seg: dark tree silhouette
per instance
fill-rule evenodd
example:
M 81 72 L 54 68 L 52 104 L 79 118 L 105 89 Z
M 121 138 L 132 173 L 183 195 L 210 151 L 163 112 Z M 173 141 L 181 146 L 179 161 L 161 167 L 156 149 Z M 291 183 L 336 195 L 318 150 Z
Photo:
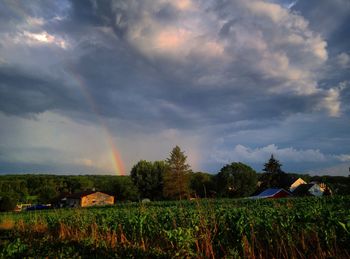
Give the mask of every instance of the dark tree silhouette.
M 248 196 L 254 192 L 256 188 L 257 184 L 257 179 L 256 172 L 249 166 L 239 162 L 240 163 L 232 163 L 224 166 L 220 171 L 217 176 L 218 192 L 221 197 L 241 197 Z
M 274 173 L 279 173 L 284 172 L 281 169 L 282 164 L 276 159 L 274 157 L 272 153 L 271 156 L 268 162 L 264 164 L 264 168 L 263 171 L 265 171 L 267 173 L 276 174 Z
M 264 164 L 263 172 L 264 171 L 266 172 L 261 175 L 260 180 L 261 183 L 258 191 L 261 191 L 267 188 L 272 188 L 270 187 L 278 188 L 282 188 L 287 187 L 283 185 L 287 177 L 286 173 L 281 169 L 282 165 L 278 160 L 274 158 L 273 154 L 272 154 L 268 162 Z

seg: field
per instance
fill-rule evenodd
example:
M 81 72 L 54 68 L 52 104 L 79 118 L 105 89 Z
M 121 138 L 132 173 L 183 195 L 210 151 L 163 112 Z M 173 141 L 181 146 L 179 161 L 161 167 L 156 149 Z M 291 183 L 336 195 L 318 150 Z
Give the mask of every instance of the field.
M 268 200 L 250 200 L 246 199 L 234 200 L 213 200 L 166 202 L 152 202 L 147 204 L 131 203 L 120 204 L 112 207 L 81 209 L 72 209 L 0 214 L 0 258 L 38 257 L 61 258 L 190 258 L 334 258 L 350 258 L 350 196 L 339 196 L 335 197 Z

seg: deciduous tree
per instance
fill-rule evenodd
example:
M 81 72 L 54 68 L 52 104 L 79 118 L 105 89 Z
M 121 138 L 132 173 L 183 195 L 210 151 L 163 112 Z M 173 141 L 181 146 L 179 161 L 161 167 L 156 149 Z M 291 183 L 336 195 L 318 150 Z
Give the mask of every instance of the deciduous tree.
M 251 194 L 255 191 L 257 183 L 257 178 L 255 170 L 249 166 L 239 162 L 235 162 L 224 166 L 220 171 L 217 176 L 217 182 L 218 186 L 217 188 L 220 196 L 225 197 L 242 197 L 247 196 Z
M 191 175 L 190 186 L 191 190 L 195 196 L 203 198 L 207 197 L 211 197 L 215 196 L 216 193 L 215 182 L 214 176 L 207 173 L 197 172 L 192 174 Z
M 150 162 L 143 160 L 141 160 L 132 168 L 131 173 L 131 177 L 134 183 L 137 187 L 142 198 L 149 198 L 153 200 L 158 200 L 162 198 L 163 184 L 163 176 L 166 170 L 167 165 L 164 161 L 160 161 Z

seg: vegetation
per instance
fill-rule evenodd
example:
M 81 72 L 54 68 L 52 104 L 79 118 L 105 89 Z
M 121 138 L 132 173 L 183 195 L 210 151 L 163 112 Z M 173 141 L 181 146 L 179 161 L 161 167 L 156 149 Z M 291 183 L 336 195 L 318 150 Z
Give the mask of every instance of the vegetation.
M 190 167 L 186 162 L 187 158 L 178 146 L 177 146 L 171 151 L 170 156 L 167 160 L 168 168 L 164 176 L 164 184 L 163 193 L 166 198 L 173 199 L 182 199 L 190 197 Z
M 286 173 L 282 171 L 280 162 L 272 156 L 264 167 L 264 173 L 255 173 L 253 169 L 242 163 L 233 163 L 225 165 L 217 175 L 200 172 L 193 173 L 186 161 L 186 156 L 177 145 L 172 151 L 169 158 L 165 161 L 157 161 L 153 162 L 141 160 L 132 168 L 131 176 L 91 175 L 62 176 L 54 175 L 0 175 L 0 200 L 4 198 L 3 203 L 29 203 L 33 204 L 42 203 L 49 203 L 59 195 L 67 193 L 74 193 L 94 188 L 98 191 L 103 191 L 115 196 L 117 201 L 135 201 L 145 198 L 156 200 L 175 199 L 193 197 L 242 197 L 260 192 L 269 187 L 277 187 L 286 188 L 281 183 L 284 178 L 293 176 L 302 178 L 308 182 L 315 181 L 325 183 L 328 187 L 326 194 L 350 195 L 350 177 L 334 176 L 315 176 Z M 254 190 L 255 178 L 258 178 L 260 186 L 256 185 Z M 12 208 L 12 206 L 3 206 L 2 208 Z
M 64 193 L 75 193 L 93 188 L 115 195 L 118 199 L 120 201 L 128 200 L 135 201 L 139 199 L 138 191 L 136 187 L 129 176 L 96 175 L 63 176 L 53 175 L 4 175 L 0 177 L 0 197 L 6 196 L 20 203 L 47 203 L 53 199 L 58 195 Z
M 101 258 L 183 258 L 187 257 L 208 258 L 350 258 L 350 196 L 334 197 L 268 200 L 228 199 L 202 200 L 198 202 L 182 201 L 152 202 L 147 204 L 137 203 L 126 203 L 111 207 L 101 208 L 56 210 L 36 212 L 16 213 L 0 213 L 0 258 L 38 257 L 59 258 Z
M 60 194 L 78 192 L 94 188 L 116 196 L 117 205 L 110 207 L 82 209 L 67 209 L 14 213 L 0 213 L 0 258 L 42 257 L 55 258 L 187 258 L 191 257 L 208 258 L 350 258 L 350 196 L 327 196 L 319 198 L 310 198 L 267 200 L 235 199 L 203 199 L 189 202 L 188 197 L 242 197 L 251 195 L 258 188 L 257 179 L 263 188 L 278 185 L 287 174 L 281 170 L 281 164 L 272 156 L 265 165 L 263 174 L 258 174 L 250 167 L 242 163 L 233 163 L 225 165 L 216 176 L 201 172 L 193 173 L 187 163 L 185 153 L 176 145 L 166 161 L 158 161 L 152 162 L 141 160 L 133 167 L 130 176 L 91 175 L 77 176 L 31 175 L 10 175 L 0 176 L 0 211 L 8 211 L 13 209 L 17 202 L 26 203 L 47 203 Z M 350 177 L 311 176 L 303 175 L 304 180 L 327 183 L 327 194 L 350 194 Z M 188 199 L 180 201 L 164 201 L 145 203 L 133 203 L 127 201 L 138 201 L 144 198 L 155 200 L 167 200 Z
M 16 201 L 12 198 L 8 196 L 4 196 L 0 198 L 0 212 L 2 212 L 11 211 L 15 209 L 16 205 Z
M 191 173 L 190 176 L 190 188 L 192 193 L 192 197 L 206 198 L 209 197 L 216 197 L 217 190 L 216 185 L 216 180 L 214 175 L 206 173 L 200 172 L 196 172 L 198 173 Z
M 268 162 L 264 164 L 264 168 L 263 169 L 264 173 L 261 175 L 260 180 L 261 183 L 259 188 L 256 192 L 260 192 L 268 188 L 274 187 L 283 188 L 289 188 L 288 183 L 286 187 L 285 181 L 289 176 L 281 169 L 282 165 L 277 159 L 276 160 L 272 154 Z
M 276 174 L 282 172 L 281 168 L 282 164 L 276 159 L 274 158 L 273 154 L 272 154 L 268 162 L 264 164 L 264 168 L 263 171 L 267 173 L 274 174 Z
M 217 176 L 217 182 L 220 187 L 219 193 L 221 197 L 245 197 L 250 195 L 256 190 L 257 184 L 257 179 L 256 172 L 250 167 L 242 163 L 232 163 L 232 164 L 224 166 L 220 171 Z
M 139 191 L 141 198 L 149 198 L 153 200 L 161 200 L 163 197 L 162 193 L 163 191 L 163 177 L 168 167 L 164 161 L 160 161 L 150 162 L 143 160 L 141 160 L 133 167 L 130 174 L 134 184 L 135 184 Z

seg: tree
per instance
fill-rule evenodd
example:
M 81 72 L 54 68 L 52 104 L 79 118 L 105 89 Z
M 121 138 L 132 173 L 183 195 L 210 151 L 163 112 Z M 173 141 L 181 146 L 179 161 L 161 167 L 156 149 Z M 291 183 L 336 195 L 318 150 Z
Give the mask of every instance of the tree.
M 208 197 L 212 197 L 216 192 L 214 177 L 213 175 L 206 173 L 199 172 L 191 174 L 190 187 L 195 196 L 197 196 L 203 198 Z
M 114 178 L 110 184 L 111 192 L 115 195 L 117 203 L 119 201 L 136 201 L 139 199 L 139 195 L 137 187 L 134 184 L 132 180 L 129 176 L 118 176 Z
M 189 179 L 190 167 L 186 162 L 187 158 L 181 150 L 180 147 L 177 146 L 171 151 L 170 156 L 167 160 L 168 168 L 164 176 L 164 180 L 163 195 L 167 198 L 173 199 L 177 199 L 188 198 L 190 193 L 189 183 Z
M 223 197 L 242 197 L 247 196 L 251 194 L 255 191 L 257 184 L 257 178 L 255 170 L 245 164 L 239 162 L 235 162 L 224 166 L 220 171 L 217 176 L 217 183 L 218 187 L 219 195 Z
M 287 177 L 285 172 L 281 169 L 282 165 L 278 160 L 274 158 L 273 154 L 272 154 L 268 162 L 264 164 L 264 169 L 262 170 L 266 172 L 262 174 L 260 178 L 261 183 L 260 187 L 260 191 L 270 187 L 275 187 L 284 188 L 287 186 L 283 186 L 283 183 L 286 178 Z
M 16 200 L 6 195 L 7 196 L 4 196 L 0 197 L 0 211 L 2 212 L 11 211 L 15 209 L 16 205 Z
M 273 154 L 271 154 L 271 156 L 268 162 L 264 164 L 264 168 L 263 171 L 267 172 L 265 173 L 270 173 L 272 174 L 276 173 L 280 173 L 282 172 L 281 168 L 282 164 L 278 163 L 280 162 L 274 158 Z
M 162 199 L 163 180 L 163 176 L 166 170 L 167 166 L 164 161 L 160 161 L 150 162 L 144 160 L 140 160 L 136 165 L 134 165 L 131 171 L 131 177 L 134 183 L 137 187 L 142 198 L 158 199 Z
M 42 203 L 49 203 L 59 194 L 56 190 L 55 186 L 53 185 L 46 185 L 42 187 L 38 190 L 39 201 Z

